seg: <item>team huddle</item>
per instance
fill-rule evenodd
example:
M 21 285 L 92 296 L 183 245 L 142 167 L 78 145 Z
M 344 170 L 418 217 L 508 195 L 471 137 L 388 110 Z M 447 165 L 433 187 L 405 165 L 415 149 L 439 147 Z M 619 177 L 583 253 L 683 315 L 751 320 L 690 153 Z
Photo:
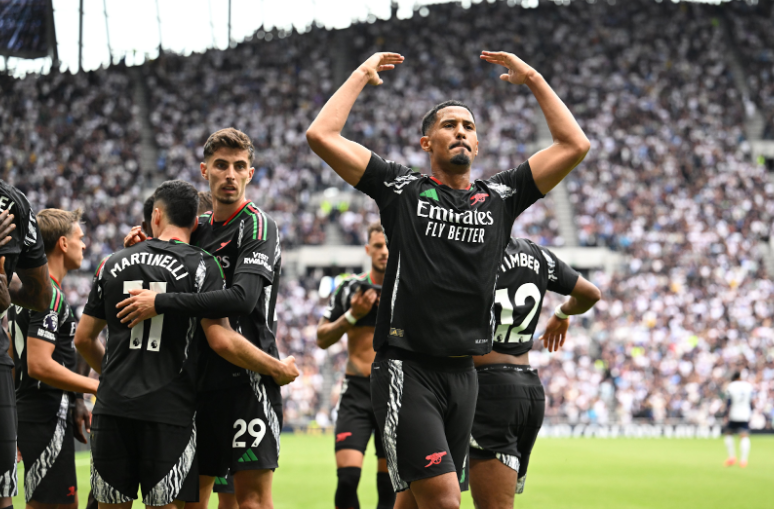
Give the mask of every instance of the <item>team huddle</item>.
M 91 434 L 91 493 L 99 506 L 129 508 L 139 489 L 145 506 L 206 508 L 213 489 L 221 496 L 221 507 L 272 508 L 272 476 L 279 463 L 282 402 L 280 387 L 300 376 L 292 356 L 282 360 L 277 349 L 275 308 L 280 281 L 281 241 L 276 222 L 245 196 L 253 171 L 254 146 L 246 134 L 230 127 L 213 133 L 204 145 L 201 172 L 211 191 L 203 196 L 192 184 L 178 180 L 162 183 L 145 204 L 143 224 L 127 233 L 124 249 L 103 259 L 97 268 L 82 316 L 77 321 L 61 287 L 62 278 L 82 264 L 84 245 L 79 212 L 47 209 L 35 215 L 23 193 L 0 181 L 0 309 L 7 310 L 9 334 L 0 333 L 0 372 L 0 509 L 8 508 L 17 492 L 17 448 L 25 463 L 25 493 L 29 508 L 77 507 L 73 436 L 86 443 L 85 431 Z M 590 145 L 574 117 L 538 72 L 510 53 L 481 52 L 484 61 L 505 67 L 504 82 L 529 86 L 544 114 L 555 142 L 520 165 L 485 180 L 470 181 L 471 166 L 480 148 L 474 115 L 464 103 L 449 100 L 434 107 L 422 120 L 420 145 L 430 158 L 430 174 L 422 174 L 385 159 L 341 135 L 351 108 L 366 84 L 381 85 L 380 74 L 403 62 L 401 55 L 378 52 L 361 65 L 328 101 L 306 133 L 310 148 L 347 182 L 376 201 L 382 222 L 368 226 L 366 250 L 372 270 L 345 279 L 334 291 L 316 332 L 319 347 L 328 348 L 347 334 L 348 362 L 337 410 L 335 446 L 338 480 L 334 505 L 339 509 L 359 508 L 357 490 L 368 440 L 376 436 L 378 508 L 459 508 L 461 492 L 469 487 L 478 508 L 513 507 L 514 495 L 524 490 L 530 455 L 543 419 L 546 395 L 529 359 L 546 290 L 570 297 L 553 312 L 541 339 L 550 352 L 562 348 L 571 316 L 588 311 L 600 298 L 600 291 L 546 248 L 509 235 L 518 216 L 552 189 L 585 157 Z M 83 402 L 83 393 L 97 394 L 92 417 Z M 89 377 L 90 368 L 100 374 L 99 381 Z

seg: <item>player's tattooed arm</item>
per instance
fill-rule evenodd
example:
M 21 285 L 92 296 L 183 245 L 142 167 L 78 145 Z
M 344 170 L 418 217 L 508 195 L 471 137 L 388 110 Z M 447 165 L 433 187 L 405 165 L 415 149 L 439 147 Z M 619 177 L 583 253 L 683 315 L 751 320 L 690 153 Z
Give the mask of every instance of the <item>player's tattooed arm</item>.
M 104 346 L 100 340 L 99 335 L 106 325 L 107 321 L 83 313 L 76 329 L 74 341 L 76 348 L 92 369 L 101 375 L 102 361 L 104 356 L 105 350 Z
M 294 357 L 290 356 L 283 360 L 276 359 L 258 348 L 231 328 L 227 319 L 223 318 L 218 320 L 202 319 L 201 324 L 210 347 L 219 355 L 231 363 L 245 369 L 262 374 L 271 376 L 280 385 L 285 385 L 292 382 L 300 374 L 296 366 Z
M 367 84 L 377 86 L 384 83 L 378 72 L 394 69 L 395 65 L 403 63 L 404 57 L 396 53 L 381 52 L 373 55 L 357 68 L 345 82 L 327 102 L 308 129 L 306 135 L 310 148 L 348 183 L 354 186 L 359 182 L 371 158 L 371 152 L 361 145 L 345 138 L 341 134 L 351 110 L 357 98 Z
M 601 292 L 596 286 L 581 276 L 579 276 L 574 288 L 569 297 L 557 310 L 568 317 L 563 319 L 556 314 L 552 315 L 547 325 L 544 334 L 539 338 L 550 352 L 558 351 L 563 346 L 566 339 L 570 321 L 568 316 L 583 314 L 594 306 L 601 298 Z
M 320 321 L 317 328 L 317 345 L 321 348 L 326 349 L 340 340 L 344 333 L 350 330 L 356 324 L 351 324 L 347 319 L 346 314 L 340 316 L 332 322 L 323 317 Z M 358 320 L 364 317 L 370 312 L 378 297 L 377 293 L 374 289 L 370 289 L 363 293 L 359 287 L 351 299 L 349 312 L 354 319 Z
M 11 303 L 11 299 L 8 286 L 7 276 L 4 269 L 5 257 L 0 257 L 0 313 L 4 312 L 10 307 Z
M 12 236 L 10 234 L 16 227 L 14 220 L 15 216 L 6 209 L 0 212 L 0 247 L 5 245 L 12 240 Z
M 590 147 L 590 142 L 570 111 L 549 85 L 540 73 L 512 53 L 482 51 L 480 58 L 485 61 L 505 67 L 508 72 L 501 75 L 499 79 L 518 85 L 526 85 L 534 95 L 543 112 L 553 139 L 552 145 L 530 157 L 529 162 L 535 183 L 541 193 L 546 194 L 570 173 L 585 157 Z
M 53 289 L 49 279 L 48 263 L 38 267 L 29 269 L 17 268 L 15 276 L 9 287 L 9 291 L 12 302 L 17 305 L 36 311 L 46 311 L 51 301 Z

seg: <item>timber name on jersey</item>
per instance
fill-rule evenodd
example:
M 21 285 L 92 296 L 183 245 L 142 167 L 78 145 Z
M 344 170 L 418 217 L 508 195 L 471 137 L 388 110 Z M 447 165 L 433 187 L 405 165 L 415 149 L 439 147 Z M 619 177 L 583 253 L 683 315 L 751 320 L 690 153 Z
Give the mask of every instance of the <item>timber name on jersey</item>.
M 28 200 L 22 192 L 0 179 L 0 211 L 8 210 L 14 217 L 15 229 L 10 233 L 11 239 L 8 244 L 0 247 L 0 256 L 5 256 L 5 263 L 4 268 L 9 284 L 17 267 L 26 269 L 37 268 L 47 263 L 44 246 L 35 215 Z M 0 366 L 13 366 L 13 362 L 6 353 L 9 349 L 9 340 L 4 329 L 0 326 Z
M 373 284 L 369 272 L 351 276 L 342 281 L 330 297 L 330 301 L 322 316 L 330 322 L 335 321 L 349 310 L 351 306 L 351 298 L 356 293 L 358 283 L 362 283 Z M 366 326 L 375 327 L 377 315 L 378 306 L 374 305 L 367 315 L 358 320 L 354 326 Z
M 436 178 L 417 173 L 404 166 L 372 154 L 369 164 L 356 188 L 372 197 L 377 202 L 390 249 L 390 256 L 383 287 L 373 345 L 377 351 L 387 345 L 419 353 L 438 356 L 481 355 L 490 352 L 495 321 L 493 311 L 497 266 L 493 261 L 500 259 L 510 236 L 513 221 L 526 209 L 543 196 L 535 185 L 529 163 L 525 162 L 517 168 L 502 172 L 487 180 L 477 180 L 466 190 L 456 190 L 442 184 Z
M 73 371 L 76 369 L 76 355 L 73 341 L 77 324 L 72 308 L 68 304 L 59 284 L 52 280 L 53 290 L 51 302 L 47 311 L 37 312 L 14 305 L 9 309 L 8 322 L 12 340 L 15 366 L 15 379 L 18 416 L 20 421 L 35 422 L 46 422 L 57 415 L 62 399 L 63 390 L 51 386 L 29 376 L 27 359 L 28 349 L 28 338 L 35 338 L 56 345 L 52 354 L 53 360 Z
M 103 260 L 95 275 L 90 294 L 83 313 L 107 321 L 107 340 L 101 378 L 94 413 L 183 426 L 189 426 L 196 408 L 198 356 L 205 340 L 199 319 L 175 314 L 161 314 L 130 329 L 117 318 L 116 304 L 126 298 L 130 289 L 148 289 L 156 292 L 199 293 L 221 290 L 224 284 L 222 272 L 214 257 L 200 249 L 177 240 L 168 241 L 149 239 L 114 254 Z
M 559 259 L 550 250 L 541 247 L 526 239 L 512 238 L 507 246 L 499 267 L 500 273 L 497 284 L 495 311 L 497 322 L 494 338 L 493 349 L 498 352 L 517 356 L 526 353 L 532 348 L 534 335 L 540 315 L 546 289 L 562 295 L 570 295 L 579 277 L 578 273 Z
M 199 217 L 199 224 L 191 242 L 213 254 L 221 263 L 228 288 L 240 273 L 257 274 L 265 279 L 264 287 L 255 307 L 248 315 L 228 317 L 232 327 L 259 348 L 275 358 L 280 358 L 275 339 L 276 325 L 275 309 L 279 284 L 281 264 L 281 253 L 278 228 L 274 220 L 251 202 L 246 202 L 234 215 L 222 223 L 213 221 L 213 214 L 209 212 Z M 248 372 L 230 363 L 207 348 L 206 354 L 207 358 L 202 387 L 209 390 L 249 382 Z

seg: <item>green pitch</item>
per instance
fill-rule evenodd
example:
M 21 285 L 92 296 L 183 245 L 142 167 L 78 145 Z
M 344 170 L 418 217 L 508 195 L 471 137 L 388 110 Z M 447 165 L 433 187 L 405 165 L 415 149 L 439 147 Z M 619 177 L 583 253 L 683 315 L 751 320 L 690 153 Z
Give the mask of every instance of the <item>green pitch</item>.
M 534 451 L 525 493 L 516 497 L 516 507 L 525 509 L 566 508 L 622 509 L 635 508 L 684 509 L 697 506 L 703 509 L 739 507 L 750 509 L 771 507 L 771 483 L 774 476 L 774 437 L 757 437 L 753 436 L 750 465 L 745 469 L 724 467 L 725 448 L 721 440 L 617 439 L 539 439 Z M 275 473 L 274 500 L 276 509 L 332 509 L 336 477 L 332 436 L 318 436 L 285 434 L 282 438 L 281 468 Z M 375 460 L 371 449 L 367 454 L 360 490 L 361 505 L 364 509 L 376 507 Z M 77 455 L 79 494 L 83 508 L 89 489 L 89 460 L 87 452 Z M 469 492 L 463 494 L 463 507 L 473 509 Z M 24 508 L 23 496 L 14 498 L 14 508 Z M 217 500 L 214 495 L 210 502 L 210 509 L 217 509 Z M 23 479 L 23 471 L 20 467 L 18 476 Z

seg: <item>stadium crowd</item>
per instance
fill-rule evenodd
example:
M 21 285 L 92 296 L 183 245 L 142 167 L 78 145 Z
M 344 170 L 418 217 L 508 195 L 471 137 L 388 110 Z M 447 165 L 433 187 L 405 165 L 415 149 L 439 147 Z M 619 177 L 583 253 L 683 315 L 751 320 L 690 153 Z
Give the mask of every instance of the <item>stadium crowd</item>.
M 16 186 L 26 194 L 35 210 L 51 207 L 84 210 L 84 231 L 90 240 L 82 269 L 88 270 L 104 257 L 120 248 L 123 234 L 142 215 L 143 181 L 139 165 L 139 126 L 133 113 L 132 86 L 126 68 L 121 64 L 107 69 L 77 74 L 53 72 L 47 75 L 28 74 L 24 79 L 14 79 L 0 75 L 0 177 Z
M 347 243 L 363 244 L 365 225 L 376 217 L 371 200 L 347 199 L 350 189 L 308 150 L 303 133 L 326 98 L 335 90 L 337 65 L 348 71 L 374 51 L 398 51 L 409 57 L 400 69 L 385 77 L 385 86 L 367 89 L 352 112 L 348 135 L 388 158 L 422 169 L 427 161 L 418 146 L 420 116 L 432 105 L 451 96 L 468 102 L 476 115 L 483 149 L 474 166 L 475 177 L 487 176 L 525 160 L 538 138 L 536 105 L 528 92 L 498 83 L 499 70 L 474 60 L 480 49 L 508 48 L 539 70 L 571 108 L 593 144 L 588 157 L 567 180 L 581 246 L 604 246 L 627 255 L 628 265 L 613 275 L 595 271 L 588 276 L 604 295 L 595 312 L 575 322 L 564 351 L 551 354 L 537 347 L 532 358 L 546 387 L 548 420 L 596 423 L 678 419 L 705 424 L 720 422 L 724 402 L 722 392 L 732 370 L 746 369 L 758 392 L 753 427 L 770 427 L 774 411 L 774 285 L 766 275 L 758 242 L 767 239 L 774 214 L 774 187 L 762 167 L 752 164 L 743 131 L 744 105 L 725 63 L 727 39 L 716 17 L 729 12 L 706 6 L 639 1 L 561 6 L 543 1 L 538 9 L 522 9 L 507 2 L 432 6 L 427 17 L 357 24 L 339 33 L 316 28 L 304 34 L 262 33 L 232 49 L 188 56 L 166 55 L 141 67 L 150 95 L 151 121 L 160 150 L 159 169 L 165 177 L 186 179 L 204 186 L 197 175 L 202 143 L 209 133 L 228 124 L 245 130 L 256 144 L 256 177 L 247 195 L 277 219 L 285 247 L 324 243 L 329 225 L 339 226 Z M 27 192 L 36 208 L 85 206 L 92 259 L 115 248 L 129 225 L 139 222 L 141 183 L 137 170 L 138 132 L 125 68 L 115 66 L 89 74 L 33 76 L 15 82 L 4 77 L 0 101 L 2 176 Z M 285 390 L 287 422 L 328 424 L 339 387 L 325 382 L 327 376 L 342 377 L 345 348 L 321 350 L 315 345 L 315 328 L 324 308 L 312 277 L 284 281 L 277 309 L 281 353 L 295 355 L 304 374 Z M 517 219 L 513 232 L 547 246 L 563 245 L 550 196 Z M 739 22 L 751 47 L 767 48 L 768 27 L 746 18 Z M 770 67 L 753 70 L 760 97 L 770 97 L 774 78 Z M 88 284 L 73 282 L 65 289 L 72 303 L 84 302 Z M 323 48 L 347 48 L 338 63 Z M 331 186 L 340 190 L 335 203 L 325 198 Z

